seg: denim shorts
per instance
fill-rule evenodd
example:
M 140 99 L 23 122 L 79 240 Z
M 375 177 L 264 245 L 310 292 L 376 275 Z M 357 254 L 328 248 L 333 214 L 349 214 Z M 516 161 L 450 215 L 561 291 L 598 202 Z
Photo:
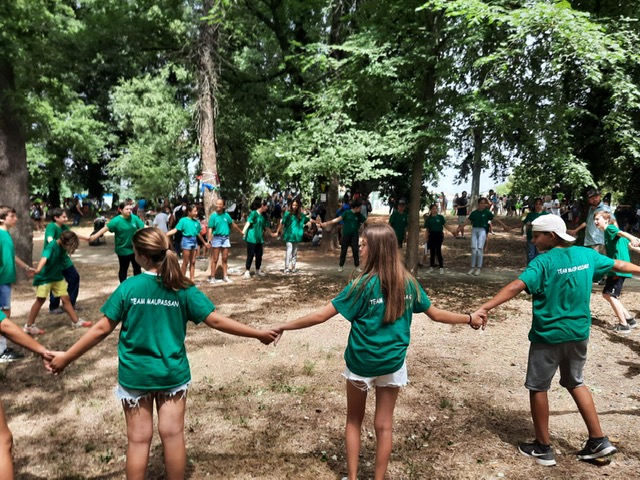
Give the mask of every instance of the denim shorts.
M 12 284 L 0 284 L 0 310 L 11 310 L 11 302 Z
M 117 398 L 126 406 L 133 408 L 139 407 L 139 402 L 147 398 L 152 398 L 157 400 L 160 398 L 170 398 L 179 395 L 182 397 L 186 396 L 190 382 L 173 388 L 162 390 L 146 390 L 130 389 L 118 384 L 115 388 L 114 392 Z
M 393 373 L 374 377 L 363 377 L 353 373 L 346 367 L 342 374 L 342 376 L 351 382 L 354 386 L 366 392 L 374 387 L 401 387 L 406 386 L 409 382 L 406 361 L 399 370 Z
M 214 236 L 211 242 L 211 246 L 214 248 L 230 248 L 230 243 L 229 236 L 223 235 L 214 235 Z
M 197 249 L 197 237 L 195 236 L 184 236 L 182 237 L 181 246 L 182 250 L 193 250 Z

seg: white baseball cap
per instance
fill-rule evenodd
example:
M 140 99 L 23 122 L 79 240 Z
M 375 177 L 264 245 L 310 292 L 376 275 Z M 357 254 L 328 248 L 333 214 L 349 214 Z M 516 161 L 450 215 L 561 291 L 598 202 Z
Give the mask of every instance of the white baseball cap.
M 537 232 L 552 232 L 562 239 L 569 242 L 575 242 L 576 238 L 566 233 L 566 225 L 562 218 L 553 214 L 549 214 L 545 215 L 541 215 L 532 222 L 532 231 Z

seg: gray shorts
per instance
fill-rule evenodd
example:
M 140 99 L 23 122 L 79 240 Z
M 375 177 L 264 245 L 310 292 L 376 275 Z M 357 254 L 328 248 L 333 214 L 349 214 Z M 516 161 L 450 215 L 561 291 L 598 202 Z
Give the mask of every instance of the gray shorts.
M 531 343 L 529 353 L 525 387 L 532 391 L 548 391 L 556 371 L 560 368 L 560 385 L 568 389 L 584 386 L 583 368 L 586 361 L 588 340 L 577 342 L 569 342 L 557 344 L 549 344 Z

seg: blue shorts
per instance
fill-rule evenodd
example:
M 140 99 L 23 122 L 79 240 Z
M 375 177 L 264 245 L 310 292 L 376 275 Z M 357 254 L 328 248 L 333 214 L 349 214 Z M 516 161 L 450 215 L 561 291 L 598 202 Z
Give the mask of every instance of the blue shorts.
M 214 236 L 211 242 L 211 246 L 214 248 L 230 248 L 230 243 L 229 236 L 227 235 L 214 235 Z
M 11 310 L 11 298 L 12 288 L 11 284 L 0 284 L 0 310 Z
M 138 407 L 141 399 L 152 398 L 158 400 L 158 398 L 170 398 L 179 395 L 183 397 L 186 396 L 190 382 L 189 382 L 177 387 L 161 390 L 140 390 L 127 388 L 119 384 L 116 387 L 114 392 L 117 398 L 126 406 L 133 408 Z
M 182 250 L 193 250 L 197 249 L 197 237 L 195 236 L 187 237 L 189 236 L 184 236 L 182 237 L 181 246 Z

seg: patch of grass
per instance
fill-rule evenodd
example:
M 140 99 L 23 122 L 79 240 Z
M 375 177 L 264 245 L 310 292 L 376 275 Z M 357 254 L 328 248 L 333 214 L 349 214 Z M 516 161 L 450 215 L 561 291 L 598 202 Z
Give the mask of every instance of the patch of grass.
M 302 370 L 304 375 L 309 376 L 313 376 L 315 373 L 315 362 L 314 362 L 310 360 L 304 360 L 304 365 Z
M 448 409 L 452 409 L 453 407 L 453 402 L 449 399 L 445 397 L 442 397 L 440 401 L 439 408 L 442 410 Z

